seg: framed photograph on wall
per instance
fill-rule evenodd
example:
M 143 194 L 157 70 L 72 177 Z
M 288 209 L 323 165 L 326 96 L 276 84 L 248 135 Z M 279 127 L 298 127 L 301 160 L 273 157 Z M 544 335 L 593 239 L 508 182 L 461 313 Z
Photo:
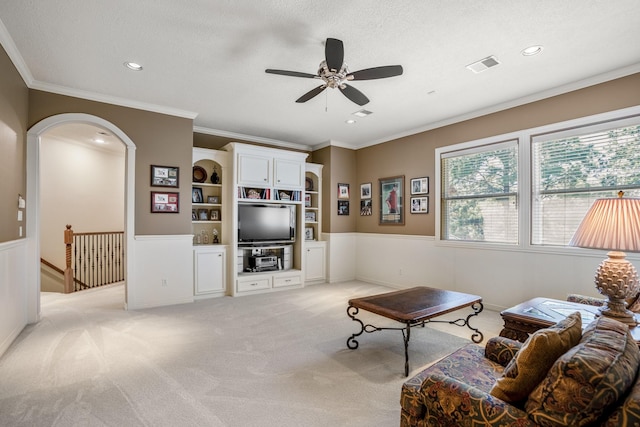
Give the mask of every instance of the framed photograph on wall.
M 151 186 L 162 187 L 172 187 L 179 188 L 179 168 L 177 167 L 151 165 Z
M 360 198 L 363 199 L 370 199 L 372 196 L 372 184 L 370 183 L 365 183 L 360 185 Z
M 413 214 L 420 214 L 429 212 L 428 200 L 429 200 L 428 196 L 423 197 L 411 197 L 411 207 L 410 212 Z
M 429 194 L 429 177 L 422 177 L 420 178 L 415 178 L 411 179 L 411 195 L 424 194 Z
M 151 192 L 151 213 L 179 213 L 179 193 Z
M 349 201 L 347 200 L 338 200 L 338 215 L 349 215 Z
M 404 225 L 404 175 L 379 179 L 380 189 L 380 216 L 379 225 Z
M 338 199 L 349 199 L 349 184 L 342 183 L 338 183 Z
M 372 216 L 372 200 L 370 199 L 364 199 L 360 201 L 360 215 L 363 216 Z

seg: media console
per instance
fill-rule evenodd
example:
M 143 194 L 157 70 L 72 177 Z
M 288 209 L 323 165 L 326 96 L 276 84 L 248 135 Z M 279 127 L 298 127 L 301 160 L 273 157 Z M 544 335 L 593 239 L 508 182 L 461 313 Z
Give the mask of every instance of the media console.
M 291 244 L 281 245 L 255 246 L 251 245 L 238 247 L 237 258 L 237 270 L 239 275 L 269 271 L 279 271 L 292 269 L 293 265 L 292 253 L 293 253 Z

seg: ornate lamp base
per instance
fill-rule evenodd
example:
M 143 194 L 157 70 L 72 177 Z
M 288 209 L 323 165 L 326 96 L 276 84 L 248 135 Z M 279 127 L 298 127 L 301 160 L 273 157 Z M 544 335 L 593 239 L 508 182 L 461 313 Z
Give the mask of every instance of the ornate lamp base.
M 637 325 L 634 313 L 627 309 L 625 299 L 629 298 L 636 295 L 640 288 L 637 271 L 633 265 L 625 259 L 627 255 L 623 252 L 616 251 L 612 251 L 607 254 L 609 258 L 603 261 L 597 269 L 595 279 L 595 285 L 599 292 L 608 298 L 604 305 L 600 310 L 601 314 L 630 325 Z

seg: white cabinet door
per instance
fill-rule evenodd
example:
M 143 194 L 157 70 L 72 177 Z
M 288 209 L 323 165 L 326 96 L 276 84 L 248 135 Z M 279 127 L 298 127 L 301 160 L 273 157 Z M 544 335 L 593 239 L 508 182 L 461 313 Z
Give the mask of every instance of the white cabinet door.
M 225 251 L 217 248 L 199 248 L 194 251 L 194 264 L 195 294 L 199 295 L 211 293 L 223 293 L 225 290 Z
M 257 185 L 263 187 L 272 185 L 271 174 L 272 176 L 272 158 L 250 154 L 238 154 L 238 185 L 245 186 Z
M 315 246 L 308 245 L 305 250 L 305 281 L 325 281 L 325 249 L 324 245 L 313 245 Z
M 304 163 L 299 161 L 294 161 L 275 158 L 274 162 L 275 174 L 275 181 L 273 185 L 277 188 L 290 188 L 301 189 L 303 186 L 305 174 Z

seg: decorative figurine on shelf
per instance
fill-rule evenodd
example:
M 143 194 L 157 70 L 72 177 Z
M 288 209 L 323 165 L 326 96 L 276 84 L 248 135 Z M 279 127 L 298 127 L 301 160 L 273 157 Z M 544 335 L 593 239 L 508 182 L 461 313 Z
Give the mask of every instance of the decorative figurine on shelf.
M 216 168 L 214 165 L 213 170 L 211 177 L 211 182 L 214 184 L 218 184 L 220 181 L 219 175 L 217 173 Z
M 202 236 L 202 240 L 203 244 L 208 244 L 209 242 L 209 237 L 207 233 L 203 230 L 202 229 L 201 233 L 203 237 Z
M 219 243 L 218 234 L 217 228 L 216 230 L 214 227 L 213 232 L 213 243 L 215 244 Z

